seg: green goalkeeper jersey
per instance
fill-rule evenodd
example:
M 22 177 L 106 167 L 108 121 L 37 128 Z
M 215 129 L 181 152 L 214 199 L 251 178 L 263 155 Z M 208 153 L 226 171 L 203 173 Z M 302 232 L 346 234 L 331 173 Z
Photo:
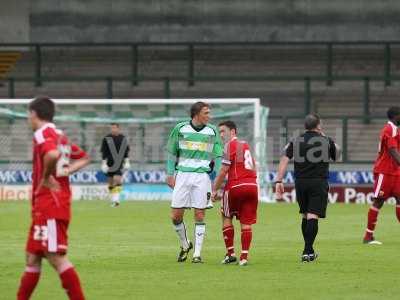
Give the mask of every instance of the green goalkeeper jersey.
M 215 169 L 219 170 L 221 158 L 223 154 L 223 146 L 218 131 L 215 126 L 208 124 L 199 128 L 194 127 L 191 121 L 186 121 L 177 124 L 171 132 L 168 140 L 167 149 L 168 153 L 167 168 L 168 175 L 173 175 L 175 171 L 203 173 L 212 171 L 212 161 L 215 165 Z

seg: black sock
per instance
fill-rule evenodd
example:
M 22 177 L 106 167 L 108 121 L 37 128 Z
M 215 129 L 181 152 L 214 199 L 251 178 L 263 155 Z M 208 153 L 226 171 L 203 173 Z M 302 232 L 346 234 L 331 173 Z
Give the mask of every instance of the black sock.
M 305 233 L 305 237 L 306 237 L 305 241 L 305 245 L 304 249 L 303 254 L 312 254 L 314 253 L 313 244 L 318 232 L 318 219 L 308 219 L 307 222 Z
M 305 243 L 306 239 L 306 231 L 307 219 L 305 218 L 302 219 L 301 228 L 304 241 Z

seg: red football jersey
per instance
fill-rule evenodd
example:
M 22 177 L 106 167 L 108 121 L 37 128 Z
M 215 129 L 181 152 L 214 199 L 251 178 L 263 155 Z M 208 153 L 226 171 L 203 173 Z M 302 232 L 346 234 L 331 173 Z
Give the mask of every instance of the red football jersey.
M 234 138 L 226 144 L 224 152 L 222 163 L 230 166 L 228 176 L 228 180 L 224 190 L 228 190 L 233 187 L 243 184 L 257 184 L 257 177 L 255 161 L 250 152 L 250 147 L 248 143 L 244 141 L 240 141 L 236 138 Z
M 378 173 L 392 175 L 400 175 L 400 169 L 398 165 L 389 152 L 389 148 L 394 148 L 400 151 L 400 137 L 398 129 L 396 125 L 389 121 L 384 127 L 381 132 L 380 139 L 378 156 L 375 162 L 374 169 L 374 173 Z
M 53 219 L 70 220 L 70 215 L 71 193 L 69 180 L 69 176 L 62 176 L 61 172 L 63 168 L 69 165 L 70 159 L 81 159 L 87 154 L 75 144 L 70 144 L 68 138 L 63 134 L 61 130 L 56 129 L 55 125 L 51 123 L 47 123 L 39 129 L 35 131 L 33 141 L 33 163 L 32 186 L 32 217 L 35 219 Z M 53 150 L 58 150 L 60 154 L 55 171 L 52 175 L 59 184 L 60 190 L 54 191 L 40 186 L 43 176 L 43 162 L 45 154 Z

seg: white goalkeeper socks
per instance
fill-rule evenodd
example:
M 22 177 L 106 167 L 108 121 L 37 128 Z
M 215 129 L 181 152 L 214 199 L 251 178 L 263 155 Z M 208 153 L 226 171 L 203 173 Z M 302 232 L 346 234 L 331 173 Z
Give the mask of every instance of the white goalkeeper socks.
M 184 222 L 182 220 L 182 222 L 178 224 L 174 224 L 174 228 L 179 238 L 181 247 L 184 249 L 190 248 L 189 247 L 189 242 L 187 238 L 187 232 L 186 227 Z
M 199 257 L 201 256 L 201 252 L 204 239 L 205 231 L 206 230 L 205 223 L 201 222 L 197 222 L 196 224 L 195 222 L 195 248 L 194 250 L 193 257 Z

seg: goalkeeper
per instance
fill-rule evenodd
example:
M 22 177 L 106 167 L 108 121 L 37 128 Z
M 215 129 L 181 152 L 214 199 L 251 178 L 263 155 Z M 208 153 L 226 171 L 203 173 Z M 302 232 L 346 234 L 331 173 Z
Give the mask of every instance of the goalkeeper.
M 120 126 L 116 123 L 111 123 L 111 133 L 107 135 L 103 138 L 101 147 L 102 161 L 101 170 L 108 176 L 108 187 L 112 203 L 112 207 L 117 207 L 120 203 L 120 196 L 122 189 L 122 173 L 130 168 L 130 164 L 128 155 L 130 150 L 127 139 L 121 132 Z
M 202 263 L 201 251 L 205 233 L 205 225 L 204 220 L 205 214 L 205 210 L 211 200 L 211 181 L 208 173 L 212 171 L 213 166 L 218 174 L 221 164 L 221 159 L 223 152 L 222 145 L 218 131 L 215 126 L 208 124 L 210 116 L 210 108 L 208 104 L 203 102 L 197 102 L 191 106 L 191 121 L 182 122 L 176 125 L 170 134 L 167 146 L 168 155 L 167 166 L 167 184 L 173 189 L 171 218 L 180 241 L 181 248 L 178 258 L 178 262 L 183 262 L 187 259 L 189 251 L 193 248 L 192 243 L 188 240 L 186 227 L 183 219 L 185 209 L 194 208 L 195 228 L 195 244 L 192 263 Z

